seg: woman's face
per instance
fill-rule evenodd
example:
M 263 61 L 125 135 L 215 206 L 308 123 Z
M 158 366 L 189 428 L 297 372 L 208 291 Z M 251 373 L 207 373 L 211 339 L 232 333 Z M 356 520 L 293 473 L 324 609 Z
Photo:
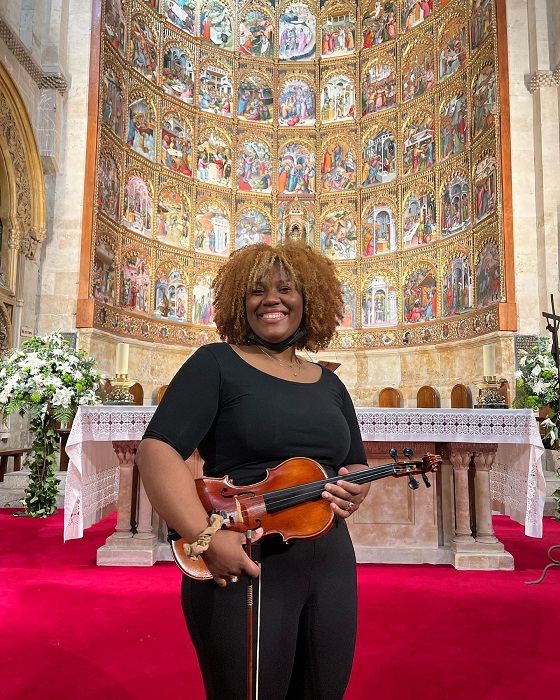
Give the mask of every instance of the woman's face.
M 276 264 L 255 284 L 254 289 L 250 289 L 246 298 L 246 312 L 249 325 L 252 331 L 264 340 L 274 343 L 283 341 L 292 335 L 300 326 L 303 314 L 303 297 L 299 288 L 291 278 Z

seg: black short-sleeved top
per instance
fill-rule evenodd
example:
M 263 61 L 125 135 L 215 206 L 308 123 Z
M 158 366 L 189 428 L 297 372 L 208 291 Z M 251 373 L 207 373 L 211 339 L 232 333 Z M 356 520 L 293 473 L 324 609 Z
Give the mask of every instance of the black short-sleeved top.
M 351 464 L 368 465 L 352 401 L 344 385 L 335 374 L 323 367 L 320 379 L 314 383 L 300 383 L 271 376 L 247 363 L 227 343 L 215 343 L 200 348 L 184 363 L 171 382 L 144 435 L 168 443 L 186 460 L 197 447 L 204 462 L 204 476 L 215 477 L 229 475 L 233 482 L 241 485 L 254 483 L 262 477 L 265 469 L 272 468 L 291 457 L 308 457 L 317 461 L 333 476 L 341 467 Z

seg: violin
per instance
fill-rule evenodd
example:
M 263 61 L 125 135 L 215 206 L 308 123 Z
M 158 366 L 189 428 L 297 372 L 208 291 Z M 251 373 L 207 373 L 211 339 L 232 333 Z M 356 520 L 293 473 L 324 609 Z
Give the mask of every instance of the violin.
M 302 457 L 290 458 L 276 467 L 266 471 L 266 475 L 260 482 L 247 486 L 235 486 L 228 477 L 216 478 L 200 478 L 195 480 L 198 496 L 209 515 L 217 513 L 225 519 L 221 528 L 243 533 L 260 528 L 264 530 L 263 537 L 279 534 L 286 543 L 294 539 L 309 539 L 318 537 L 330 529 L 335 517 L 329 502 L 321 497 L 326 485 L 342 480 L 352 483 L 363 484 L 388 477 L 407 477 L 410 488 L 417 489 L 420 483 L 413 477 L 420 474 L 426 486 L 431 486 L 426 474 L 437 470 L 443 461 L 440 455 L 427 454 L 419 461 L 396 461 L 397 453 L 394 448 L 389 451 L 395 462 L 329 478 L 321 465 L 313 459 Z M 212 575 L 201 558 L 193 559 L 184 553 L 185 539 L 169 537 L 173 558 L 181 570 L 189 577 L 200 580 L 211 579 Z M 403 454 L 410 458 L 413 451 L 406 447 Z

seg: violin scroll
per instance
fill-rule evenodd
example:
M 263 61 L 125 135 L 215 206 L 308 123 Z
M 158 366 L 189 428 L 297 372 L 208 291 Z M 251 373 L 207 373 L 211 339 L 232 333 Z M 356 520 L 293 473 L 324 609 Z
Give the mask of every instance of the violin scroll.
M 391 448 L 389 453 L 395 460 L 394 468 L 395 472 L 392 476 L 399 477 L 406 476 L 408 479 L 408 485 L 412 490 L 416 490 L 419 486 L 419 482 L 414 477 L 414 475 L 421 475 L 423 482 L 427 488 L 431 487 L 431 483 L 426 475 L 427 472 L 435 472 L 442 465 L 442 456 L 428 453 L 420 460 L 412 461 L 413 451 L 408 447 L 403 450 L 404 455 L 409 461 L 401 462 L 396 461 L 398 454 L 395 448 Z

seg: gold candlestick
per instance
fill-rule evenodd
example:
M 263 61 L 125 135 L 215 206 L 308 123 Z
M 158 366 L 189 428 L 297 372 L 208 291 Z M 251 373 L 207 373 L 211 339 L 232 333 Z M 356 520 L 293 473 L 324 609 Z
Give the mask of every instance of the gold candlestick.
M 136 381 L 128 378 L 128 373 L 123 374 L 116 374 L 116 377 L 109 380 L 113 389 L 108 395 L 103 405 L 134 405 L 134 398 L 129 389 Z
M 509 408 L 505 401 L 505 398 L 499 393 L 499 389 L 502 384 L 497 380 L 495 375 L 485 375 L 483 382 L 479 384 L 479 391 L 476 408 Z

